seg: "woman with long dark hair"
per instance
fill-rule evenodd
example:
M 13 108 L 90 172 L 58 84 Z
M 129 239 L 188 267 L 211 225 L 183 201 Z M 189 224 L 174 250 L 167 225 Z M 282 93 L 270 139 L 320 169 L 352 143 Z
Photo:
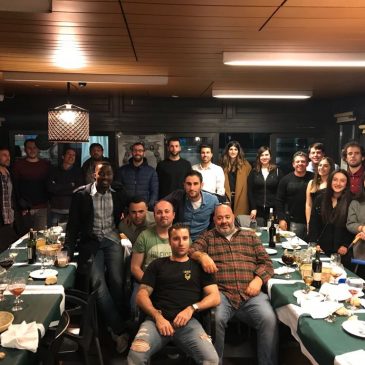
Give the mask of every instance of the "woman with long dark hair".
M 270 148 L 266 146 L 263 146 L 258 149 L 256 157 L 256 162 L 254 167 L 251 171 L 248 178 L 248 195 L 250 207 L 250 213 L 251 219 L 256 219 L 260 225 L 266 225 L 270 210 L 270 208 L 275 208 L 275 201 L 278 184 L 283 175 L 280 169 L 272 161 Z
M 327 186 L 327 181 L 329 176 L 335 169 L 335 164 L 332 158 L 328 157 L 323 157 L 319 162 L 317 170 L 314 175 L 313 179 L 308 182 L 306 193 L 306 212 L 305 210 L 306 215 L 307 227 L 309 224 L 312 206 L 313 202 L 318 195 L 324 192 Z
M 347 171 L 341 169 L 337 171 L 332 172 L 329 177 L 327 183 L 327 187 L 324 193 L 317 196 L 313 203 L 309 225 L 309 240 L 318 243 L 327 256 L 333 253 L 339 253 L 343 258 L 343 264 L 347 266 L 350 262 L 350 256 L 345 254 L 349 253 L 347 248 L 352 241 L 354 235 L 348 231 L 346 227 L 348 208 L 352 198 L 350 187 L 350 179 Z
M 231 204 L 231 207 L 235 215 L 235 216 L 249 213 L 249 207 L 247 193 L 247 179 L 251 169 L 249 162 L 245 159 L 243 150 L 238 141 L 230 141 L 226 146 L 223 154 L 220 160 L 220 164 L 224 170 L 225 176 L 225 189 L 226 195 Z
M 363 175 L 363 189 L 361 194 L 357 196 L 357 198 L 351 202 L 349 207 L 347 219 L 347 229 L 353 234 L 357 234 L 360 239 L 354 246 L 353 253 L 354 258 L 365 260 L 365 175 Z M 365 267 L 360 265 L 357 274 L 363 278 L 365 278 Z

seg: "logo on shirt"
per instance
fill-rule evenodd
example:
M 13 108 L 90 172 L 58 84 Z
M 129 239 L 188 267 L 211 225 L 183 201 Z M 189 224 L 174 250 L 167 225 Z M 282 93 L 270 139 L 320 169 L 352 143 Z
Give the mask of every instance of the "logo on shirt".
M 186 280 L 190 280 L 191 276 L 191 270 L 184 270 L 184 276 Z

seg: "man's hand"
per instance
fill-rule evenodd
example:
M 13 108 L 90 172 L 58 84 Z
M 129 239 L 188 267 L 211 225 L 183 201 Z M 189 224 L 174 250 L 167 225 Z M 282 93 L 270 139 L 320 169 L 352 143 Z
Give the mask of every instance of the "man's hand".
M 175 331 L 170 322 L 165 319 L 162 315 L 163 314 L 160 314 L 155 317 L 155 320 L 157 329 L 162 336 L 171 336 L 173 335 Z
M 250 214 L 250 218 L 253 220 L 256 219 L 257 214 L 257 210 L 255 209 L 256 210 L 251 210 Z
M 261 278 L 257 276 L 248 284 L 248 286 L 246 289 L 245 293 L 251 297 L 257 296 L 260 293 L 263 282 Z
M 9 175 L 9 172 L 7 168 L 3 166 L 0 166 L 0 175 Z
M 282 230 L 287 230 L 288 228 L 287 222 L 284 220 L 280 220 L 279 223 L 279 228 Z
M 194 310 L 191 305 L 177 314 L 173 322 L 174 327 L 182 327 L 186 325 L 188 323 L 192 316 L 194 312 Z
M 218 269 L 211 257 L 206 254 L 202 254 L 199 258 L 199 261 L 204 271 L 211 274 L 215 273 L 219 270 Z
M 342 256 L 347 254 L 348 250 L 347 247 L 343 246 L 340 246 L 337 252 L 338 252 L 338 254 L 342 255 Z

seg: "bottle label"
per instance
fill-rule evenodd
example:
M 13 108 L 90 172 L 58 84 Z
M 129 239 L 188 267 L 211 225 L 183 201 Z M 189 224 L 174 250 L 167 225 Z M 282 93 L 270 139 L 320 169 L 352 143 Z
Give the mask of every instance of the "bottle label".
M 322 276 L 321 272 L 317 273 L 318 272 L 314 272 L 313 275 L 313 280 L 316 281 L 321 281 L 321 276 Z
M 28 260 L 32 260 L 33 258 L 33 252 L 32 247 L 28 247 L 27 252 Z

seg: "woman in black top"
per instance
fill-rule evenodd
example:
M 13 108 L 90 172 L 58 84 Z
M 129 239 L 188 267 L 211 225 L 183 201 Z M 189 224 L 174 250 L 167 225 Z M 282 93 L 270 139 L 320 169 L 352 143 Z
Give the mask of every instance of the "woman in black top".
M 350 262 L 350 255 L 346 255 L 348 251 L 347 248 L 352 241 L 354 235 L 349 232 L 346 227 L 348 208 L 352 198 L 350 187 L 350 178 L 345 170 L 333 171 L 328 179 L 327 187 L 323 194 L 317 196 L 313 203 L 309 225 L 309 240 L 318 243 L 327 256 L 333 253 L 339 253 L 343 258 L 343 265 L 348 266 Z
M 269 147 L 263 146 L 258 149 L 256 159 L 256 163 L 248 178 L 248 193 L 250 208 L 251 209 L 250 213 L 251 219 L 258 219 L 260 225 L 265 225 L 269 215 L 270 208 L 275 208 L 275 199 L 278 185 L 280 180 L 283 175 L 281 171 L 271 160 L 271 152 Z

